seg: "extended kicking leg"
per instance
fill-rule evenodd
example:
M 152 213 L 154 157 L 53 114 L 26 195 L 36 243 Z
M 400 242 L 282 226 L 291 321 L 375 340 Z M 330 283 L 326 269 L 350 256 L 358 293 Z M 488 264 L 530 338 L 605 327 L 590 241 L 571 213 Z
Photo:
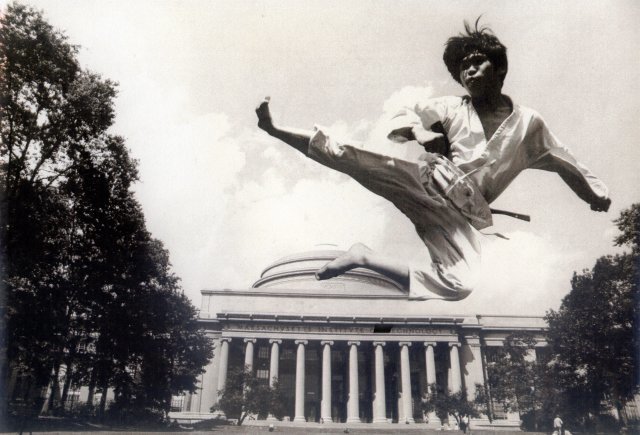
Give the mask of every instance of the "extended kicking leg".
M 404 289 L 408 290 L 409 284 L 409 267 L 402 262 L 375 252 L 360 242 L 352 246 L 347 252 L 339 257 L 323 266 L 316 274 L 317 279 L 324 280 L 338 276 L 354 268 L 361 267 L 377 272 L 399 283 Z
M 317 279 L 324 280 L 338 276 L 356 267 L 363 267 L 377 272 L 399 283 L 403 288 L 408 289 L 409 281 L 409 268 L 401 262 L 374 252 L 363 244 L 359 243 L 352 246 L 346 253 L 327 264 L 316 273 Z M 279 139 L 301 152 L 307 155 L 309 150 L 309 142 L 314 132 L 296 129 L 279 127 L 274 124 L 269 109 L 269 96 L 255 109 L 258 119 L 258 127 L 270 135 Z
M 269 105 L 270 98 L 266 96 L 264 100 L 256 109 L 256 113 L 258 117 L 258 127 L 274 137 L 281 140 L 306 155 L 308 154 L 309 142 L 313 132 L 305 130 L 279 127 L 274 124 L 270 114 Z

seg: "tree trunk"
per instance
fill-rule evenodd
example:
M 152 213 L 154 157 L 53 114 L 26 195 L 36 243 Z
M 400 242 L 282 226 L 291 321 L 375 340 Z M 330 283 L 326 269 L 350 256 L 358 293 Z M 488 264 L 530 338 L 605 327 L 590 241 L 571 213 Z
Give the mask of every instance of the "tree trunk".
M 89 409 L 93 410 L 94 406 L 93 405 L 95 390 L 96 385 L 95 374 L 95 370 L 94 368 L 91 372 L 90 380 L 88 388 L 88 395 L 87 399 L 86 404 L 89 408 Z
M 485 352 L 481 352 L 481 358 L 485 389 L 485 393 L 487 410 L 488 414 L 487 416 L 490 422 L 492 423 L 494 419 L 495 414 L 494 413 L 493 402 L 492 398 L 491 389 L 489 382 L 488 365 Z
M 71 358 L 69 358 L 66 364 L 65 382 L 64 382 L 62 394 L 60 400 L 59 406 L 60 410 L 64 410 L 67 398 L 68 398 L 68 393 L 70 388 L 72 375 L 72 367 Z
M 106 403 L 108 388 L 107 386 L 101 386 L 101 398 L 99 406 L 99 413 L 101 419 L 104 415 L 106 404 Z
M 237 424 L 238 426 L 242 425 L 243 422 L 246 417 L 247 417 L 248 413 L 248 412 L 241 411 L 241 414 L 239 419 L 238 420 Z
M 41 411 L 41 414 L 47 414 L 51 412 L 54 408 L 55 402 L 55 398 L 58 393 L 59 388 L 58 381 L 59 372 L 60 368 L 60 364 L 56 363 L 49 381 L 50 388 L 46 388 L 49 395 L 46 399 Z
M 614 397 L 615 405 L 614 405 L 617 412 L 617 418 L 620 423 L 624 426 L 627 426 L 628 423 L 625 418 L 625 414 L 622 412 L 623 410 L 622 402 L 619 399 L 617 393 Z
M 2 386 L 6 386 L 6 389 L 2 388 L 0 391 L 4 390 L 5 396 L 4 394 L 5 405 L 9 400 L 13 392 L 12 379 L 16 379 L 14 375 L 13 370 L 9 370 L 8 363 L 4 357 L 0 363 L 0 382 Z

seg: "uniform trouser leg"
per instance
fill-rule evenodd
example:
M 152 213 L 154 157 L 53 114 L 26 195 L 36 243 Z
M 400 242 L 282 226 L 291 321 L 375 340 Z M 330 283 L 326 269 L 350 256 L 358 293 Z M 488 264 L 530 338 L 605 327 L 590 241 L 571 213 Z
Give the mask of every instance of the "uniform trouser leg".
M 328 167 L 347 174 L 366 188 L 390 201 L 411 220 L 428 251 L 428 258 L 410 266 L 410 282 L 409 297 L 415 299 L 443 298 L 448 299 L 461 299 L 467 296 L 473 287 L 474 276 L 479 267 L 480 253 L 479 233 L 469 224 L 467 219 L 444 197 L 441 190 L 430 177 L 436 163 L 434 158 L 413 162 L 369 151 L 355 145 L 340 143 L 329 138 L 321 130 L 310 140 L 309 157 Z

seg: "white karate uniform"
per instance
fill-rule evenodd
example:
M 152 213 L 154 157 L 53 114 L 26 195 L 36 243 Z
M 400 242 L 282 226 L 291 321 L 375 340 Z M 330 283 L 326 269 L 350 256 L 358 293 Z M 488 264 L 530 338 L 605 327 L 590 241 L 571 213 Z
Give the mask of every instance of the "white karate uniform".
M 476 231 L 492 224 L 487 204 L 496 199 L 521 171 L 528 168 L 542 169 L 557 172 L 579 197 L 589 202 L 597 198 L 604 199 L 608 197 L 607 187 L 575 159 L 550 131 L 538 113 L 530 109 L 514 104 L 512 112 L 487 141 L 481 122 L 468 97 L 444 97 L 430 100 L 425 104 L 403 109 L 390 120 L 390 138 L 398 137 L 394 133 L 418 124 L 429 130 L 435 122 L 441 122 L 451 145 L 448 160 L 436 154 L 426 153 L 418 161 L 409 161 L 370 151 L 355 143 L 343 143 L 331 138 L 328 132 L 319 127 L 311 139 L 308 156 L 324 165 L 349 175 L 369 190 L 389 200 L 411 220 L 429 252 L 432 260 L 410 265 L 409 298 L 418 300 L 435 299 L 459 300 L 464 298 L 473 290 L 480 265 L 480 233 Z

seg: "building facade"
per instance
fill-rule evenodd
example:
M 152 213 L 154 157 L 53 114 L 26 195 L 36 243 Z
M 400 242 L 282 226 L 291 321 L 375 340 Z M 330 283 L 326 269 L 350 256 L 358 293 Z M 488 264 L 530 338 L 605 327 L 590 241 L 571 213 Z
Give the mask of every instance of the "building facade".
M 316 281 L 315 270 L 343 252 L 332 250 L 317 250 L 285 257 L 268 266 L 250 289 L 203 290 L 200 320 L 215 343 L 214 357 L 202 376 L 198 393 L 183 397 L 171 417 L 194 420 L 212 417 L 211 409 L 218 399 L 218 391 L 224 387 L 229 367 L 248 366 L 266 380 L 277 379 L 287 394 L 285 406 L 289 413 L 284 419 L 297 422 L 396 423 L 423 423 L 439 428 L 443 423 L 434 415 L 423 415 L 420 404 L 429 385 L 454 392 L 464 390 L 471 400 L 475 397 L 476 385 L 485 385 L 487 360 L 508 335 L 517 331 L 528 331 L 537 338 L 536 352 L 530 352 L 531 359 L 547 345 L 544 339 L 546 325 L 541 317 L 505 316 L 429 316 L 429 302 L 410 302 L 397 283 L 371 271 L 358 268 L 329 281 Z M 497 412 L 492 422 L 485 418 L 473 419 L 471 427 L 519 427 L 519 415 Z

